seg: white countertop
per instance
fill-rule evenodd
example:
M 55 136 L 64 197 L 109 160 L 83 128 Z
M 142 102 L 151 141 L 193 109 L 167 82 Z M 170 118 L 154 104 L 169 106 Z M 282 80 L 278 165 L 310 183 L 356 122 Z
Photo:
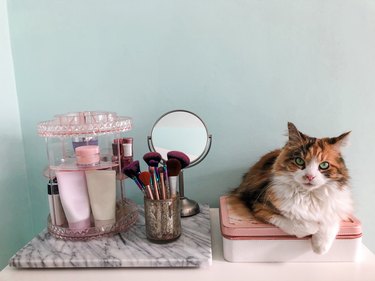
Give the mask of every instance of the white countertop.
M 249 281 L 264 280 L 289 280 L 287 281 L 299 280 L 310 281 L 308 280 L 331 281 L 337 280 L 344 281 L 375 281 L 375 255 L 363 245 L 363 261 L 354 263 L 350 262 L 337 263 L 333 262 L 317 263 L 231 263 L 224 260 L 222 249 L 222 241 L 220 233 L 218 209 L 210 209 L 211 216 L 213 259 L 212 266 L 201 268 L 176 268 L 172 269 L 160 268 L 113 268 L 107 269 L 103 268 L 87 269 L 17 269 L 7 266 L 0 274 L 0 281 L 13 280 L 21 281 L 48 280 L 58 281 L 91 280 L 105 280 L 112 281 L 116 280 L 139 281 L 185 281 L 199 280 L 206 281 L 210 280 L 217 281 L 223 280 L 227 281 L 232 279 L 236 281 L 244 280 Z

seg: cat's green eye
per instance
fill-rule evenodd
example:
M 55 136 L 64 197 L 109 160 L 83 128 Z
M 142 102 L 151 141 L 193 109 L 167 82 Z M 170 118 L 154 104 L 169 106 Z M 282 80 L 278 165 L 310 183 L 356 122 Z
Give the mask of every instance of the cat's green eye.
M 298 157 L 295 158 L 295 163 L 300 166 L 302 166 L 306 163 L 305 162 L 302 158 Z
M 329 168 L 329 163 L 326 161 L 325 161 L 321 163 L 320 162 L 319 167 L 320 169 L 325 170 Z

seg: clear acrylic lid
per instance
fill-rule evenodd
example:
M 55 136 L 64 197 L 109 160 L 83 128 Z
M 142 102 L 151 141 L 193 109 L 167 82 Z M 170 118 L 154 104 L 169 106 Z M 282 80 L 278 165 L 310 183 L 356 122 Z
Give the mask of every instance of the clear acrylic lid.
M 132 120 L 130 117 L 120 116 L 113 112 L 91 111 L 87 111 L 83 112 L 78 112 L 55 115 L 55 119 L 41 122 L 37 126 L 38 135 L 44 137 L 76 137 L 88 135 L 100 135 L 104 134 L 128 131 L 132 129 Z

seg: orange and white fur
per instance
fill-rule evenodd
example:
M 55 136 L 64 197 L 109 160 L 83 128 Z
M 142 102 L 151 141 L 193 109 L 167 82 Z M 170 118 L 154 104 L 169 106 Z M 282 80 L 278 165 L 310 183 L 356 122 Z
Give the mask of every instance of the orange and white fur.
M 232 195 L 238 197 L 250 210 L 255 217 L 261 221 L 271 223 L 280 228 L 285 232 L 301 238 L 312 234 L 311 242 L 313 251 L 319 254 L 324 254 L 329 250 L 339 230 L 340 221 L 346 219 L 352 212 L 352 202 L 351 195 L 348 185 L 349 175 L 340 151 L 347 141 L 350 131 L 337 137 L 321 139 L 310 137 L 298 131 L 292 123 L 288 123 L 289 140 L 283 148 L 266 154 L 244 175 L 242 183 L 232 191 Z

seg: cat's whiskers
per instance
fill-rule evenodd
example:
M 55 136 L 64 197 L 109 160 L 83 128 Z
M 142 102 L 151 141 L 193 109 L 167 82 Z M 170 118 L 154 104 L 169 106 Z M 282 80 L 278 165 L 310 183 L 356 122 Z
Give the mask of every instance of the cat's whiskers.
M 271 197 L 270 199 L 270 193 L 267 193 L 264 199 L 263 207 L 266 207 L 270 205 L 266 203 L 270 202 L 273 206 L 274 204 L 271 202 L 273 201 Z M 268 186 L 265 191 L 266 193 L 266 190 L 270 188 L 270 186 Z
M 265 187 L 259 194 L 255 200 L 255 202 L 258 202 L 259 204 L 259 198 L 261 198 L 261 197 L 270 187 L 270 185 L 269 185 Z M 264 201 L 263 206 L 266 206 L 266 202 L 268 201 L 267 198 L 263 198 L 265 199 L 265 203 Z M 269 196 L 268 193 L 267 196 Z

